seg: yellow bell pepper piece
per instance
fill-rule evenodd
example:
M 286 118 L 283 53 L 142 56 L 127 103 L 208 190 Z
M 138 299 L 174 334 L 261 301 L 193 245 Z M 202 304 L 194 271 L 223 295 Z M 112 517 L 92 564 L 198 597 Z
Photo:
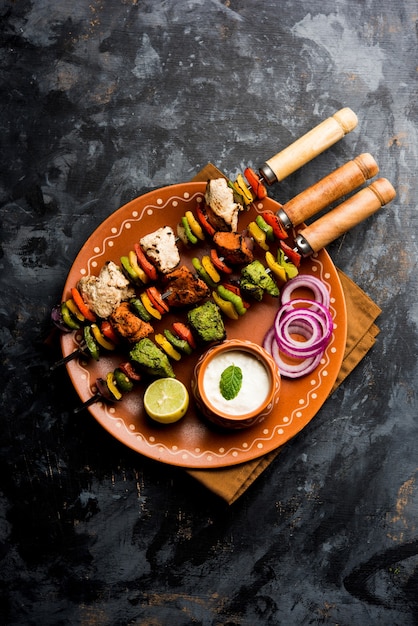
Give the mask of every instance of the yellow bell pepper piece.
M 118 388 L 117 388 L 113 373 L 114 372 L 109 372 L 106 377 L 106 383 L 109 389 L 109 390 L 116 400 L 120 400 L 122 398 L 122 394 Z
M 287 282 L 287 277 L 286 273 L 285 268 L 278 263 L 275 259 L 274 255 L 268 251 L 265 256 L 266 262 L 270 270 L 274 273 L 276 277 L 280 279 L 282 283 Z
M 199 223 L 191 211 L 189 210 L 190 211 L 186 211 L 185 215 L 189 224 L 190 228 L 195 236 L 202 241 L 205 240 L 205 236 L 201 227 Z
M 221 278 L 221 277 L 211 260 L 209 255 L 204 255 L 202 258 L 201 262 L 203 267 L 209 275 L 215 284 L 216 283 L 220 282 Z
M 216 291 L 212 292 L 212 296 L 215 302 L 224 314 L 230 319 L 236 320 L 240 317 L 232 302 L 225 300 L 218 295 Z
M 67 302 L 62 302 L 60 306 L 61 314 L 63 318 L 64 324 L 66 325 L 71 329 L 72 329 L 76 330 L 80 328 L 80 324 L 79 323 L 71 313 L 71 312 L 66 303 Z
M 236 180 L 234 184 L 236 190 L 243 198 L 245 205 L 248 205 L 252 203 L 254 199 L 254 197 L 247 185 L 244 178 L 241 174 L 238 174 Z
M 104 336 L 97 325 L 95 323 L 91 324 L 91 330 L 95 339 L 100 346 L 110 351 L 115 349 L 115 344 Z
M 155 334 L 155 340 L 166 353 L 170 357 L 177 361 L 181 360 L 181 355 L 173 346 L 164 335 L 160 334 Z
M 149 278 L 145 271 L 140 267 L 137 260 L 137 256 L 135 252 L 136 251 L 131 250 L 128 254 L 128 259 L 131 266 L 134 272 L 136 273 L 143 284 L 147 284 L 149 282 Z
M 72 298 L 69 298 L 65 303 L 70 311 L 72 315 L 76 317 L 78 321 L 83 322 L 84 322 L 86 318 L 84 316 L 80 311 Z
M 256 242 L 263 250 L 267 251 L 269 250 L 269 246 L 266 241 L 266 233 L 264 233 L 256 223 L 253 221 L 248 224 L 248 230 L 250 234 Z
M 216 286 L 215 280 L 214 282 L 211 277 L 202 264 L 198 257 L 193 257 L 192 259 L 192 263 L 194 268 L 197 272 L 199 276 L 209 287 L 213 288 L 217 287 Z
M 142 303 L 149 314 L 153 317 L 158 320 L 161 320 L 162 316 L 160 312 L 154 307 L 148 295 L 144 292 L 140 294 L 140 298 Z

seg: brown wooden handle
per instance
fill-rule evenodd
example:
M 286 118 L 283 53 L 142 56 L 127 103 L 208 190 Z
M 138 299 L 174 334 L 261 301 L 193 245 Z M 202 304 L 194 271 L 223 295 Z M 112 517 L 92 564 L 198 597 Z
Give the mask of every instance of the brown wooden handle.
M 380 169 L 372 155 L 367 152 L 358 156 L 353 160 L 348 162 L 296 196 L 281 207 L 280 215 L 282 210 L 286 215 L 291 225 L 296 226 L 301 224 L 308 219 L 340 198 L 350 193 L 362 185 L 369 179 L 374 177 Z
M 370 185 L 364 188 L 334 209 L 299 232 L 295 242 L 305 257 L 304 242 L 308 244 L 311 252 L 316 252 L 323 248 L 356 225 L 370 216 L 383 206 L 395 198 L 396 192 L 391 183 L 386 178 L 379 178 Z
M 358 119 L 355 113 L 349 108 L 343 108 L 311 130 L 292 144 L 268 160 L 260 170 L 261 174 L 268 184 L 282 180 L 327 149 L 341 139 L 357 126 Z

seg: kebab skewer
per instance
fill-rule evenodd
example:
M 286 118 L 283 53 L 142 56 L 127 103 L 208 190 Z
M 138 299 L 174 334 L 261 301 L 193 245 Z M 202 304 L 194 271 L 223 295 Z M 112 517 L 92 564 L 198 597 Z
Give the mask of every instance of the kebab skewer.
M 372 214 L 395 197 L 396 193 L 390 182 L 385 179 L 379 179 L 369 187 L 363 189 L 331 212 L 333 219 L 329 225 L 329 219 L 326 215 L 323 223 L 319 219 L 320 227 L 316 226 L 316 221 L 310 232 L 309 226 L 302 230 L 301 238 L 298 247 L 309 246 L 306 256 L 315 252 L 315 245 L 319 249 L 365 218 Z M 112 402 L 122 398 L 121 384 L 118 385 L 111 371 L 107 376 L 106 381 L 98 378 L 97 385 L 97 393 L 85 403 L 78 411 L 101 399 Z M 256 267 L 259 272 L 259 266 L 264 269 L 260 261 L 255 261 L 245 267 L 242 273 L 244 278 L 256 283 L 253 274 L 248 271 L 251 265 Z M 228 290 L 220 291 L 213 293 L 215 303 L 221 308 L 217 295 L 222 298 Z M 241 312 L 235 300 L 227 299 L 229 304 L 235 303 L 237 316 L 245 313 L 245 308 Z M 222 340 L 224 330 L 218 337 L 212 337 L 208 339 Z M 204 307 L 212 304 L 208 301 L 205 305 L 196 308 L 203 311 Z M 164 375 L 171 375 L 171 370 L 163 369 Z M 269 291 L 270 295 L 275 296 L 279 294 L 274 291 Z M 128 391 L 131 387 L 125 386 L 124 391 Z M 133 385 L 127 377 L 128 385 Z M 310 244 L 307 240 L 306 236 L 310 237 Z M 194 326 L 199 329 L 199 322 Z M 131 357 L 138 346 L 131 353 Z M 265 282 L 262 287 L 266 289 Z M 173 356 L 169 350 L 168 355 Z M 165 339 L 170 338 L 167 334 Z M 164 358 L 169 359 L 164 354 Z
M 368 167 L 368 175 L 372 175 L 378 169 L 372 157 L 369 155 L 361 155 L 358 159 L 351 162 L 349 168 L 344 168 L 347 174 L 342 176 L 343 181 L 349 179 L 350 182 L 343 183 L 343 188 L 334 182 L 336 181 L 335 173 L 326 178 L 326 184 L 331 190 L 331 195 L 328 194 L 328 198 L 334 198 L 339 194 L 334 190 L 338 189 L 346 191 L 351 185 L 360 183 L 362 178 L 358 178 L 358 171 L 360 171 L 364 177 L 364 156 L 366 157 L 366 170 Z M 362 197 L 362 206 L 355 212 L 355 216 L 350 218 L 349 228 L 359 221 L 360 221 L 382 206 L 385 203 L 394 197 L 394 191 L 390 184 L 384 178 L 376 182 L 382 185 L 385 181 L 386 188 L 380 191 L 383 193 L 383 197 L 377 188 L 378 185 L 371 186 L 375 195 L 379 200 L 380 204 L 374 206 L 371 211 L 366 205 L 370 204 L 370 198 L 366 196 L 365 190 L 361 195 Z M 219 304 L 224 304 L 223 311 L 229 317 L 235 319 L 246 312 L 245 308 L 239 294 L 234 294 L 232 289 L 228 290 L 229 298 L 222 298 L 225 294 L 225 286 L 221 285 L 218 289 L 217 293 L 213 292 L 214 299 Z M 115 347 L 113 342 L 106 339 L 94 323 L 91 327 L 95 332 L 95 338 L 98 339 L 98 343 L 107 349 L 111 350 Z M 142 256 L 146 258 L 149 268 L 144 262 L 144 258 L 137 254 L 139 260 L 140 258 L 142 266 L 148 270 L 147 275 L 147 279 L 155 278 L 158 275 L 155 268 L 145 254 L 141 249 Z M 228 236 L 222 231 L 220 232 L 215 232 L 214 239 L 215 245 L 220 249 L 219 241 L 226 237 L 231 236 L 236 237 L 238 233 L 230 232 Z M 178 261 L 176 257 L 173 262 L 171 258 L 171 264 L 160 264 L 160 271 L 171 273 L 170 271 Z M 278 263 L 266 255 L 267 264 L 273 271 L 279 267 L 281 272 L 283 270 L 279 263 Z M 87 349 L 90 344 L 89 340 L 90 336 L 90 328 L 86 327 L 85 329 L 85 338 Z M 76 355 L 77 351 L 75 351 L 73 355 L 69 355 L 62 360 L 61 363 L 67 362 Z M 291 251 L 286 249 L 285 245 L 281 240 L 280 247 L 286 252 Z M 163 307 L 163 313 L 169 309 L 164 306 L 163 299 L 160 299 L 160 303 Z M 356 175 L 353 176 L 353 164 L 355 164 L 357 168 Z M 147 251 L 153 250 L 152 236 L 151 241 Z M 145 334 L 149 334 L 153 330 L 151 326 L 149 326 Z M 90 348 L 90 352 L 94 358 L 98 358 L 98 356 Z M 83 345 L 78 352 L 82 354 L 84 353 L 85 348 Z M 316 190 L 317 197 L 321 200 L 321 195 L 317 193 L 319 188 L 317 185 Z M 132 338 L 136 340 L 141 338 L 134 334 Z M 214 259 L 217 258 L 218 262 L 223 262 L 217 256 L 213 256 Z M 350 202 L 350 208 L 354 207 L 355 202 Z M 358 162 L 363 163 L 363 169 L 359 167 Z M 131 322 L 125 325 L 131 330 Z M 248 275 L 244 275 L 244 281 L 246 278 L 248 284 Z M 228 269 L 226 265 L 222 265 L 222 269 Z M 91 321 L 89 314 L 87 312 L 86 317 Z M 339 168 L 338 175 L 341 176 L 341 168 Z M 78 290 L 74 289 L 72 293 L 76 294 Z M 264 273 L 264 267 L 259 263 Z M 126 302 L 121 306 L 127 307 Z M 251 295 L 255 295 L 253 291 L 250 291 Z M 258 290 L 258 293 L 263 293 L 262 290 Z M 173 237 L 173 232 L 168 235 Z M 239 263 L 244 262 L 240 258 Z M 151 304 L 155 303 L 155 298 L 153 298 L 153 302 Z M 136 244 L 135 249 L 140 247 Z M 146 235 L 145 240 L 150 237 Z M 232 291 L 233 297 L 229 295 Z M 274 295 L 271 291 L 269 295 Z M 303 192 L 301 195 L 303 201 Z M 334 231 L 335 229 L 335 220 L 334 222 Z M 236 254 L 236 248 L 233 253 Z M 146 291 L 149 291 L 153 288 L 150 288 Z M 260 297 L 256 297 L 256 299 L 261 299 Z M 155 310 L 158 312 L 158 306 Z M 335 236 L 339 236 L 340 232 Z M 247 261 L 251 259 L 243 259 Z M 232 303 L 234 307 L 230 307 Z M 146 249 L 148 248 L 144 245 Z
M 307 243 L 306 234 L 312 233 L 316 240 L 316 250 L 323 248 L 324 237 L 328 237 L 327 244 L 347 229 L 371 214 L 395 196 L 395 191 L 389 182 L 385 179 L 380 179 L 367 188 L 363 190 L 347 201 L 339 208 L 328 214 L 306 229 L 296 238 L 296 242 L 302 241 L 304 246 L 302 252 L 306 249 Z M 116 324 L 120 335 L 133 341 L 139 340 L 153 331 L 152 325 L 147 324 L 147 319 L 139 319 L 130 312 L 127 303 L 123 303 L 118 307 L 118 314 L 113 317 L 113 328 Z M 99 358 L 95 352 L 95 339 L 104 349 L 111 350 L 115 347 L 113 337 L 106 339 L 95 323 L 90 328 L 84 327 L 84 338 L 86 346 L 94 358 Z M 237 319 L 237 314 L 241 315 L 246 312 L 240 299 L 240 294 L 234 295 L 233 301 L 234 309 L 230 305 L 231 296 L 225 299 L 225 288 L 221 285 L 214 296 L 215 301 L 219 304 L 224 305 L 222 309 L 231 319 Z M 153 317 L 161 318 L 161 314 L 169 310 L 169 306 L 165 304 L 163 298 L 159 298 L 158 290 L 151 286 L 143 295 L 148 303 L 148 307 L 141 307 L 155 313 Z M 223 250 L 223 254 L 228 254 L 228 249 L 222 248 L 220 242 L 226 239 L 233 239 L 232 252 L 234 258 L 233 262 L 237 262 L 236 256 L 239 249 L 242 253 L 242 236 L 230 230 L 227 234 L 221 231 L 214 234 L 214 241 L 218 248 Z M 283 262 L 280 262 L 280 258 L 274 259 L 270 252 L 266 252 L 266 259 L 268 267 L 283 280 L 286 276 L 283 271 Z M 187 293 L 196 294 L 196 284 L 192 289 L 188 284 L 179 298 L 179 291 L 174 288 L 174 297 L 169 304 L 174 305 L 179 300 L 180 305 L 191 304 L 187 300 Z M 180 257 L 172 254 L 168 262 L 166 256 L 170 246 L 166 244 L 163 248 L 166 254 L 159 267 L 163 272 L 171 269 L 178 261 Z M 257 293 L 256 299 L 260 300 L 264 291 L 257 286 L 257 281 L 249 281 L 247 274 L 242 282 L 247 287 L 247 293 L 253 294 Z M 298 266 L 299 251 L 292 250 L 280 240 L 281 254 L 286 256 L 292 255 Z M 211 282 L 210 275 L 197 259 L 192 259 L 197 262 L 196 268 L 200 276 L 210 279 L 206 281 L 212 287 L 216 286 Z M 243 258 L 240 254 L 238 260 L 239 265 L 252 260 L 251 253 Z M 149 243 L 149 248 L 155 252 L 152 235 L 148 235 L 143 238 Z M 69 355 L 55 365 L 62 364 L 77 356 L 77 350 L 71 355 Z M 91 280 L 96 280 L 95 277 L 87 277 L 84 282 L 88 285 Z M 88 319 L 92 320 L 90 312 L 85 310 L 81 307 Z M 214 271 L 210 257 L 206 256 L 206 260 Z M 203 292 L 195 300 L 203 299 L 207 295 Z M 343 227 L 338 227 L 338 222 L 342 220 L 344 214 Z M 333 219 L 331 231 L 328 225 L 329 219 Z M 78 354 L 83 354 L 85 348 L 80 347 Z M 77 289 L 72 289 L 72 295 L 78 294 Z M 107 296 L 104 303 L 109 307 L 109 300 Z M 239 246 L 234 241 L 238 238 L 241 242 Z M 259 276 L 265 281 L 265 277 L 258 271 Z M 171 231 L 168 236 L 173 239 L 174 235 Z M 65 310 L 70 302 L 63 304 Z M 126 332 L 120 332 L 121 328 L 126 329 Z M 103 316 L 102 308 L 98 314 Z M 168 275 L 177 273 L 168 271 Z M 321 228 L 317 228 L 316 224 L 320 224 Z M 167 227 L 159 230 L 167 231 Z M 264 272 L 265 268 L 258 264 Z M 91 337 L 91 329 L 95 337 Z M 156 270 L 153 265 L 153 270 L 156 275 Z M 79 296 L 74 299 L 79 302 Z M 332 178 L 327 177 L 329 183 Z M 160 241 L 157 247 L 161 248 Z M 151 296 L 152 303 L 147 295 Z M 327 234 L 324 235 L 324 227 Z M 314 249 L 310 247 L 311 253 Z M 159 304 L 162 307 L 159 311 Z M 149 259 L 147 263 L 151 265 Z M 170 295 L 170 290 L 166 293 Z M 129 318 L 125 323 L 125 318 Z
M 259 169 L 260 177 L 250 168 L 246 168 L 244 174 L 249 182 L 248 187 L 240 174 L 233 185 L 235 191 L 241 195 L 245 204 L 251 203 L 254 198 L 263 199 L 268 194 L 264 184 L 270 185 L 281 181 L 336 143 L 353 130 L 358 125 L 358 117 L 349 107 L 341 109 L 271 158 L 266 161 Z
M 325 150 L 349 132 L 354 129 L 358 121 L 356 115 L 348 107 L 341 110 L 320 124 L 305 135 L 266 162 L 260 170 L 260 174 L 268 184 L 281 180 Z M 143 284 L 157 279 L 157 272 L 149 258 L 152 254 L 152 247 L 156 243 L 151 241 L 151 247 L 147 247 L 147 243 L 144 239 L 143 244 L 144 251 L 139 244 L 135 244 L 135 250 L 130 252 L 128 257 L 121 257 L 121 263 L 122 267 Z M 79 317 L 79 303 L 70 299 L 67 303 L 62 303 L 60 309 L 55 309 L 52 316 L 54 323 L 63 327 L 66 325 L 73 329 L 77 328 L 78 322 L 73 317 Z M 340 177 L 345 181 L 346 186 L 342 193 L 360 182 L 358 169 L 366 177 L 372 174 L 365 170 L 372 168 L 373 164 L 367 163 L 362 165 L 360 156 L 355 163 L 347 165 Z M 194 217 L 190 216 L 197 235 L 192 234 L 186 216 L 183 220 L 188 236 L 196 241 L 204 238 L 203 232 Z M 254 181 L 254 173 L 248 167 L 246 171 L 253 185 L 258 191 L 258 197 L 262 198 L 267 195 L 260 180 Z M 167 271 L 178 264 L 179 259 L 176 255 L 172 258 L 167 259 L 168 267 Z M 144 294 L 148 310 L 154 311 L 153 302 L 149 302 L 149 294 Z M 311 215 L 321 209 L 320 203 L 316 209 L 315 203 L 311 203 Z M 100 330 L 96 330 L 100 341 L 105 345 L 107 340 L 103 336 Z M 171 233 L 162 229 L 165 240 L 171 239 Z M 159 248 L 164 249 L 165 242 L 163 238 L 159 243 Z M 166 249 L 177 250 L 172 246 L 168 245 Z M 254 228 L 259 229 L 259 225 L 254 222 Z M 309 215 L 306 208 L 303 217 Z M 75 306 L 73 310 L 68 310 L 71 305 Z M 81 318 L 86 316 L 83 310 Z M 292 220 L 287 221 L 286 228 Z M 86 338 L 89 339 L 89 331 Z
M 362 190 L 351 199 L 342 205 L 342 209 L 338 207 L 334 211 L 338 214 L 346 215 L 347 209 L 347 202 L 351 213 L 356 213 L 350 219 L 350 226 L 353 226 L 358 221 L 360 217 L 371 214 L 394 197 L 394 190 L 390 183 L 385 179 L 380 179 L 367 188 Z M 118 400 L 123 396 L 112 373 L 109 373 L 106 382 L 106 392 L 111 394 L 111 401 Z M 260 266 L 264 269 L 262 265 L 259 261 L 254 261 L 253 263 L 246 266 L 242 273 L 244 279 L 249 279 L 255 283 L 254 275 L 248 273 L 251 266 Z M 103 389 L 104 381 L 100 380 L 98 384 L 99 393 L 87 402 L 87 406 L 98 399 L 101 398 L 109 400 L 104 394 Z M 163 369 L 164 375 L 170 375 L 171 370 Z M 151 341 L 143 339 L 142 343 L 148 341 L 150 345 L 153 345 Z M 220 296 L 224 295 L 224 291 L 218 292 Z M 268 292 L 274 296 L 279 293 Z M 222 340 L 222 337 L 218 337 L 217 340 Z M 352 211 L 355 207 L 356 211 Z M 167 358 L 165 354 L 163 358 Z

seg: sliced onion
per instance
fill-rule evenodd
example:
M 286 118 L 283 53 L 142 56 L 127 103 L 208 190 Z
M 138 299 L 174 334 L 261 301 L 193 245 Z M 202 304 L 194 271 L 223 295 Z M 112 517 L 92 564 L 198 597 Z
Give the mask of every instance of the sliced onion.
M 51 320 L 56 327 L 61 331 L 67 333 L 73 332 L 73 330 L 68 327 L 65 323 L 62 316 L 60 305 L 56 305 L 52 308 L 51 313 Z
M 272 342 L 275 341 L 275 331 L 274 326 L 273 326 L 269 328 L 264 337 L 262 347 L 270 354 L 272 354 Z
M 242 231 L 241 235 L 244 241 L 247 248 L 251 251 L 254 249 L 254 240 L 249 234 L 249 233 L 248 229 L 244 229 L 246 230 Z
M 263 342 L 263 346 L 273 357 L 278 366 L 281 376 L 294 379 L 304 376 L 313 371 L 319 364 L 333 333 L 333 320 L 329 308 L 330 296 L 326 285 L 316 277 L 309 275 L 299 275 L 287 283 L 282 289 L 281 300 L 281 306 L 276 315 L 272 327 L 266 332 Z M 309 289 L 313 294 L 313 299 L 294 297 L 295 289 Z
M 276 338 L 279 347 L 282 352 L 293 358 L 304 358 L 313 357 L 322 352 L 323 352 L 329 341 L 332 334 L 333 324 L 331 315 L 328 309 L 321 304 L 317 303 L 318 310 L 314 310 L 307 308 L 301 308 L 295 305 L 302 303 L 309 303 L 310 301 L 300 300 L 294 300 L 281 307 L 276 316 L 274 323 Z M 301 334 L 307 341 L 301 341 L 292 336 L 292 332 Z
M 317 367 L 321 360 L 323 353 L 319 353 L 318 355 L 304 359 L 299 362 L 294 364 L 290 364 L 282 359 L 280 351 L 276 342 L 277 350 L 273 349 L 273 357 L 279 368 L 279 370 L 282 376 L 288 378 L 298 378 L 306 375 L 311 372 Z
M 283 341 L 293 346 L 296 341 L 296 344 L 301 343 L 304 351 L 320 342 L 323 335 L 321 326 L 317 321 L 312 319 L 308 320 L 296 319 L 296 321 L 292 320 L 289 315 L 288 317 L 281 326 L 281 331 L 283 335 Z M 295 334 L 304 336 L 305 341 L 300 342 L 294 338 Z
M 100 377 L 96 379 L 96 385 L 98 392 L 98 394 L 106 400 L 115 402 L 115 398 L 109 389 L 109 388 L 106 382 L 107 381 Z
M 321 360 L 323 352 L 320 353 L 315 356 L 301 359 L 294 363 L 290 363 L 284 360 L 280 351 L 276 338 L 274 327 L 271 327 L 266 334 L 263 341 L 263 347 L 274 359 L 279 369 L 280 373 L 283 377 L 295 379 L 304 376 L 312 371 L 317 367 Z
M 311 275 L 301 274 L 286 283 L 281 292 L 281 303 L 285 304 L 291 301 L 294 291 L 299 288 L 308 288 L 314 295 L 314 301 L 328 308 L 330 303 L 330 296 L 326 285 L 319 279 Z

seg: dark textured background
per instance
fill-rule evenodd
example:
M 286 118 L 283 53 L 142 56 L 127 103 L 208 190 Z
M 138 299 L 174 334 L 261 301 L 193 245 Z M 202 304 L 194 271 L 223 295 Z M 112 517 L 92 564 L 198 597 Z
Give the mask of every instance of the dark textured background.
M 318 624 L 400 626 L 418 624 L 418 579 L 417 266 L 417 5 L 415 0 L 312 0 L 292 1 L 224 0 L 37 0 L 1 1 L 1 96 L 0 137 L 2 402 L 0 440 L 0 535 L 1 623 L 21 626 L 160 624 L 192 625 Z M 81 245 L 98 224 L 122 204 L 152 188 L 189 180 L 209 160 L 232 177 L 247 165 L 255 167 L 343 106 L 349 106 L 360 116 L 358 129 L 269 193 L 283 202 L 360 152 L 371 152 L 398 192 L 396 201 L 328 248 L 334 261 L 382 307 L 378 343 L 303 432 L 290 442 L 260 479 L 230 508 L 178 469 L 144 459 L 112 439 L 86 414 L 71 414 L 78 401 L 65 370 L 50 374 L 49 365 L 60 351 L 56 344 L 47 349 L 43 344 L 52 305 L 59 301 L 65 278 Z

